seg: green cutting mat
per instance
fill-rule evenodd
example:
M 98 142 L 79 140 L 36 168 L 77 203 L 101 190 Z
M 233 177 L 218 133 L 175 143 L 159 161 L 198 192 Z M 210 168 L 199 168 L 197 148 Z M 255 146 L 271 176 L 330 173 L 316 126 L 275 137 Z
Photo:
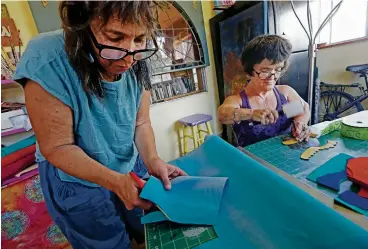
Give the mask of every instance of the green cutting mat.
M 320 151 L 309 160 L 307 161 L 300 159 L 300 156 L 306 149 L 292 149 L 287 146 L 282 144 L 282 139 L 284 136 L 275 137 L 258 143 L 247 146 L 245 149 L 287 173 L 330 196 L 330 197 L 335 198 L 337 194 L 336 192 L 323 188 L 318 187 L 317 184 L 306 179 L 306 176 L 316 168 L 340 153 L 344 153 L 355 157 L 364 156 L 368 156 L 368 141 L 352 139 L 340 136 L 339 130 L 323 136 L 318 139 L 323 146 L 329 140 L 338 141 L 338 145 L 334 148 L 327 150 Z M 351 182 L 345 181 L 340 187 L 340 192 L 344 191 L 350 188 Z
M 214 239 L 218 237 L 213 227 L 214 226 L 189 226 L 181 225 L 169 222 L 164 222 L 160 223 L 154 223 L 145 225 L 146 247 L 148 249 L 188 249 L 193 248 L 201 244 Z

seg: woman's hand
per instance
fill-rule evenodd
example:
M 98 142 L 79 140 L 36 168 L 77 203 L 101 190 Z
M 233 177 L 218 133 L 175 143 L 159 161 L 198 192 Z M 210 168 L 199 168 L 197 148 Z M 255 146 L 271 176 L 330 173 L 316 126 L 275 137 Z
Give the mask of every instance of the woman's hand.
M 152 175 L 156 177 L 162 181 L 164 185 L 167 190 L 171 189 L 171 184 L 170 180 L 177 177 L 178 176 L 185 176 L 187 175 L 184 171 L 177 167 L 169 164 L 162 160 L 158 158 L 153 160 L 147 166 L 150 175 Z
M 128 174 L 119 174 L 115 182 L 114 186 L 112 190 L 124 203 L 126 208 L 129 210 L 131 210 L 137 207 L 142 208 L 146 210 L 150 209 L 152 205 L 153 204 L 149 202 L 140 198 L 139 197 L 139 186 L 137 182 Z M 145 182 L 144 180 L 141 181 Z
M 252 116 L 252 120 L 259 122 L 263 125 L 265 125 L 272 124 L 276 122 L 279 116 L 277 111 L 276 110 L 266 109 L 255 109 L 257 110 L 253 110 Z
M 292 126 L 292 135 L 299 141 L 308 141 L 309 137 L 310 137 L 311 131 L 308 125 L 303 122 L 298 121 L 294 121 L 294 123 Z

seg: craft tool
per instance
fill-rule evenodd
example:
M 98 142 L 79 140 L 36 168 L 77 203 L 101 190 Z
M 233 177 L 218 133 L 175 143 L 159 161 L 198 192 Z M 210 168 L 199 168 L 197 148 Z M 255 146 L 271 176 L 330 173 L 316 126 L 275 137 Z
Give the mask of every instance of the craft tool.
M 138 185 L 140 189 L 143 189 L 145 185 L 145 184 L 142 179 L 139 178 L 136 174 L 137 173 L 131 172 L 129 174 Z M 169 221 L 170 219 L 166 213 L 157 205 L 155 203 L 155 205 L 165 216 Z

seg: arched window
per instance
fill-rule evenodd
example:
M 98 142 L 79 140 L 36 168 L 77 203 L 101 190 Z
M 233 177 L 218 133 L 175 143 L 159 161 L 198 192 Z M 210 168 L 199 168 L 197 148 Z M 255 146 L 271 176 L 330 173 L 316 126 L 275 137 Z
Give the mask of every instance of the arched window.
M 203 68 L 205 64 L 204 59 L 203 48 L 196 30 L 191 20 L 182 8 L 175 2 L 169 2 L 167 7 L 158 11 L 159 21 L 159 30 L 156 38 L 159 47 L 159 51 L 155 55 L 150 58 L 150 62 L 153 86 L 152 93 L 152 103 L 161 102 L 199 92 L 204 91 L 205 87 L 203 74 L 204 72 Z

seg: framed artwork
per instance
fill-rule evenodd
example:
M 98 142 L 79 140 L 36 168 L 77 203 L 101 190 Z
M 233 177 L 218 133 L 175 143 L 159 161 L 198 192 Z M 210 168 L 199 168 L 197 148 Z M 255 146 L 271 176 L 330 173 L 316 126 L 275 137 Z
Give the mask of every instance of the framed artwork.
M 267 33 L 267 27 L 265 18 L 265 4 L 260 3 L 245 10 L 219 23 L 220 38 L 221 44 L 221 52 L 223 73 L 224 89 L 225 98 L 230 95 L 239 93 L 243 88 L 247 82 L 247 78 L 242 66 L 241 59 L 242 52 L 247 43 L 255 37 Z

